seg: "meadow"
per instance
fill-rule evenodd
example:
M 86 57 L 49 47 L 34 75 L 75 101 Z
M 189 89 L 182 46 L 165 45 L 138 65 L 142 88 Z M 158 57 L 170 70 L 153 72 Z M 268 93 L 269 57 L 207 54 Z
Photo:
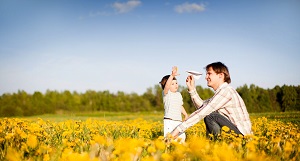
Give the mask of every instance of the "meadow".
M 181 160 L 185 161 L 228 160 L 270 160 L 274 161 L 289 160 L 300 160 L 300 131 L 299 124 L 300 112 L 270 113 L 266 113 L 250 114 L 252 125 L 253 135 L 245 136 L 238 136 L 232 133 L 224 126 L 222 134 L 215 140 L 208 140 L 205 136 L 205 126 L 202 120 L 200 122 L 186 131 L 187 139 L 185 143 L 181 144 L 171 138 L 163 138 L 162 112 L 121 113 L 113 112 L 97 112 L 95 113 L 67 113 L 52 115 L 43 115 L 31 117 L 0 118 L 0 160 L 15 161 L 23 160 L 64 161 L 81 161 L 91 160 L 95 161 L 124 160 L 162 161 Z

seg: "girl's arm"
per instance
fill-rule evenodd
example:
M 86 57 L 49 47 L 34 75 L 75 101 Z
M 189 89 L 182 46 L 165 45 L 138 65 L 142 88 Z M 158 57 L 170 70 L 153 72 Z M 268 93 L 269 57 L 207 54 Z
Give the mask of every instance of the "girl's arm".
M 177 73 L 177 67 L 175 66 L 173 67 L 172 68 L 172 73 L 168 79 L 165 86 L 164 91 L 165 96 L 168 92 L 170 88 L 170 86 L 174 77 L 180 74 Z
M 186 111 L 182 105 L 181 112 L 184 116 L 184 119 L 185 121 L 188 117 L 188 115 Z

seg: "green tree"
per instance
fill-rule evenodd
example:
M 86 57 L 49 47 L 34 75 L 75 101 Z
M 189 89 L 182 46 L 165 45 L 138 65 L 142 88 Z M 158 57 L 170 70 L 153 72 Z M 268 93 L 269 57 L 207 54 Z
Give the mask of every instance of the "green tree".
M 20 107 L 16 101 L 14 96 L 10 94 L 3 94 L 0 98 L 0 116 L 3 117 L 19 116 L 23 116 L 23 111 L 21 107 Z
M 297 96 L 295 108 L 295 110 L 300 111 L 300 85 L 299 85 L 294 88 L 296 88 Z
M 96 93 L 98 92 L 91 90 L 86 91 L 83 95 L 81 95 L 80 103 L 81 101 L 79 109 L 82 111 L 100 111 L 102 106 L 101 105 L 100 101 L 102 101 L 102 98 L 98 98 L 101 96 L 101 93 Z
M 292 86 L 290 86 L 284 85 L 282 88 L 282 99 L 281 101 L 282 105 L 281 103 L 282 112 L 284 112 L 288 110 L 293 110 L 296 104 L 297 97 L 297 93 L 296 89 Z
M 163 111 L 164 109 L 163 105 L 162 92 L 162 88 L 158 84 L 151 88 L 148 88 L 144 94 L 142 96 L 143 100 L 147 102 L 143 102 L 145 103 L 150 106 L 151 106 L 149 110 L 154 111 Z
M 26 93 L 26 92 L 22 90 L 23 91 L 18 91 L 18 93 L 13 94 L 13 99 L 15 102 L 15 106 L 11 107 L 12 109 L 15 108 L 21 108 L 23 112 L 23 116 L 28 116 L 35 115 L 36 113 L 36 112 L 32 105 L 31 104 L 31 96 Z
M 31 101 L 32 106 L 31 109 L 32 107 L 33 111 L 34 109 L 36 114 L 41 114 L 47 113 L 51 112 L 46 110 L 48 109 L 44 108 L 46 107 L 43 94 L 40 92 L 36 91 L 32 96 Z
M 281 92 L 281 87 L 277 85 L 278 86 L 276 86 L 272 89 L 268 90 L 270 98 L 271 103 L 270 107 L 270 111 L 274 112 L 278 112 L 281 111 L 280 101 L 279 101 L 277 97 L 279 95 L 277 94 Z
M 153 108 L 153 110 L 157 110 L 158 109 L 157 106 L 159 106 L 156 101 L 156 96 L 154 91 L 156 90 L 153 88 L 147 88 L 146 92 L 142 95 L 142 98 L 149 101 L 150 104 Z
M 76 91 L 72 93 L 67 90 L 60 92 L 47 90 L 45 94 L 37 91 L 32 94 L 34 95 L 28 94 L 24 91 L 19 91 L 16 93 L 11 94 L 7 93 L 0 96 L 0 116 L 4 117 L 13 116 L 29 116 L 38 114 L 53 113 L 60 113 L 64 111 L 126 111 L 130 112 L 149 111 L 163 111 L 162 89 L 158 84 L 151 88 L 148 88 L 144 94 L 140 95 L 133 93 L 129 94 L 119 91 L 115 94 L 111 93 L 107 90 L 98 92 L 91 90 L 81 94 L 77 93 Z M 237 91 L 243 99 L 249 112 L 259 112 L 300 110 L 300 86 L 276 86 L 272 89 L 264 89 L 251 84 L 248 88 L 247 84 L 237 88 Z M 183 98 L 184 106 L 187 112 L 191 113 L 195 111 L 195 108 L 188 92 L 187 87 L 183 86 L 179 86 L 178 92 L 181 92 Z M 203 88 L 200 86 L 196 86 L 197 92 L 202 99 L 205 100 L 212 97 L 215 93 L 209 88 Z
M 60 103 L 59 102 L 60 94 L 56 91 L 47 90 L 45 96 L 44 101 L 45 99 L 45 103 L 47 107 L 47 109 L 51 109 L 51 111 L 55 113 L 58 112 L 59 112 Z
M 240 96 L 242 97 L 247 108 L 248 112 L 250 112 L 250 113 L 255 111 L 255 108 L 252 106 L 254 105 L 253 100 L 251 96 L 250 90 L 246 84 L 241 87 L 239 87 L 236 89 Z

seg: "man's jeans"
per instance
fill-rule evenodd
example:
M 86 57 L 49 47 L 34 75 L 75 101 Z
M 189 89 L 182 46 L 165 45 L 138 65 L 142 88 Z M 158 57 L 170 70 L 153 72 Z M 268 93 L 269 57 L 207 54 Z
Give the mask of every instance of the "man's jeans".
M 206 135 L 209 139 L 210 138 L 212 137 L 208 134 L 213 134 L 214 137 L 221 133 L 221 129 L 223 126 L 227 126 L 230 130 L 232 130 L 237 134 L 242 134 L 238 129 L 232 122 L 222 115 L 217 112 L 212 112 L 212 113 L 205 117 L 204 120 L 206 127 Z

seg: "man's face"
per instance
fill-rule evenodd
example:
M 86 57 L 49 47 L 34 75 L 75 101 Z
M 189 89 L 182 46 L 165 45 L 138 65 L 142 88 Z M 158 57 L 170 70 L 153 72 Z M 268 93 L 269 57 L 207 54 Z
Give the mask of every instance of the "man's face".
M 212 68 L 211 66 L 207 71 L 206 74 L 206 78 L 205 78 L 207 81 L 207 85 L 215 90 L 219 87 L 221 78 L 219 73 L 218 75 Z

